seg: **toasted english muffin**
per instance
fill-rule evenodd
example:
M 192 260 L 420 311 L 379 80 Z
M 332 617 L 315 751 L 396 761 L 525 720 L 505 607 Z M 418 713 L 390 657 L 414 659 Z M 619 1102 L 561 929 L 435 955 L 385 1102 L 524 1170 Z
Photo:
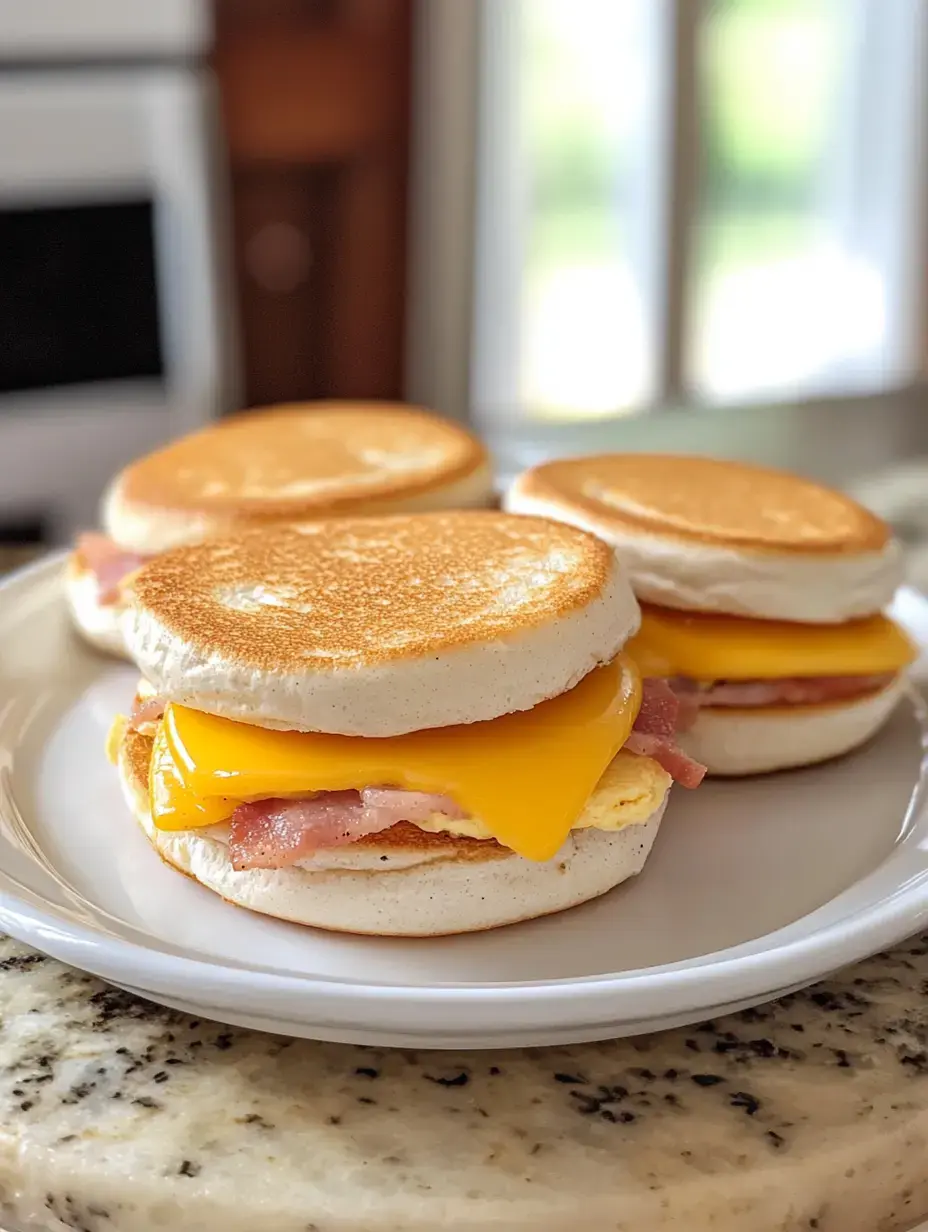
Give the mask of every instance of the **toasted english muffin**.
M 134 716 L 142 731 L 117 730 L 116 755 L 132 809 L 164 858 L 231 901 L 280 918 L 352 932 L 425 936 L 489 928 L 565 909 L 603 893 L 641 868 L 657 829 L 672 778 L 655 759 L 681 760 L 652 701 L 638 736 L 649 756 L 626 749 L 643 706 L 640 673 L 621 648 L 638 627 L 641 611 L 612 549 L 592 534 L 554 522 L 485 510 L 313 521 L 265 530 L 249 529 L 163 554 L 133 574 L 125 586 L 127 642 L 148 684 L 162 700 Z
M 789 473 L 733 461 L 674 455 L 613 454 L 561 460 L 537 466 L 518 477 L 503 501 L 509 511 L 553 518 L 591 530 L 613 545 L 625 565 L 638 599 L 670 608 L 809 623 L 836 623 L 877 612 L 889 602 L 901 579 L 901 553 L 884 522 L 844 494 Z
M 237 528 L 335 516 L 380 514 L 487 506 L 494 500 L 489 456 L 479 440 L 459 425 L 419 408 L 393 403 L 319 402 L 276 407 L 239 415 L 182 438 L 130 465 L 117 477 L 103 502 L 103 520 L 106 531 L 120 546 L 151 555 Z
M 362 515 L 433 509 L 481 507 L 496 503 L 488 454 L 478 439 L 458 425 L 419 408 L 393 403 L 318 402 L 271 408 L 222 420 L 131 463 L 115 478 L 102 502 L 101 518 L 106 533 L 82 536 L 67 565 L 65 595 L 77 632 L 98 648 L 127 658 L 120 627 L 122 599 L 113 589 L 113 565 L 127 560 L 126 570 L 161 551 L 248 526 L 265 527 L 290 521 L 348 514 Z M 99 577 L 85 543 L 93 545 Z
M 597 665 L 611 661 L 638 627 L 640 614 L 628 581 L 610 549 L 597 538 L 572 527 L 490 511 L 455 512 L 319 522 L 265 532 L 256 530 L 165 553 L 135 574 L 127 587 L 128 610 L 124 631 L 133 658 L 160 693 L 171 701 L 255 725 L 375 737 L 481 721 L 531 708 L 572 688 Z

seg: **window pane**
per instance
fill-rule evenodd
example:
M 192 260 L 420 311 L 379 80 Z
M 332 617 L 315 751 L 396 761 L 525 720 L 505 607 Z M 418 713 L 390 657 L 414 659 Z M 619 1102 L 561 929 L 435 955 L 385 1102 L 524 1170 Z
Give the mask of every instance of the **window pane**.
M 918 251 L 913 226 L 922 155 L 921 106 L 917 87 L 919 38 L 924 19 L 915 0 L 716 0 L 709 5 L 700 50 L 703 132 L 703 184 L 691 303 L 690 382 L 699 394 L 719 400 L 872 389 L 903 379 L 910 370 L 914 304 L 909 270 Z
M 612 414 L 648 400 L 654 393 L 654 338 L 650 337 L 645 293 L 649 253 L 643 160 L 653 154 L 649 144 L 654 78 L 647 0 L 491 0 L 486 4 L 485 69 L 481 225 L 478 250 L 475 375 L 475 402 L 485 410 L 585 415 Z

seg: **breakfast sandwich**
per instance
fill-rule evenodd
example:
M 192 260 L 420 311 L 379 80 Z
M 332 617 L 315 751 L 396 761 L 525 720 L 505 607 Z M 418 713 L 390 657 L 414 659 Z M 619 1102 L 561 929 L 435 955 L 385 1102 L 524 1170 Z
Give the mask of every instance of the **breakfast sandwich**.
M 883 522 L 847 496 L 791 474 L 741 463 L 694 457 L 647 455 L 607 455 L 550 462 L 520 475 L 506 497 L 506 508 L 524 514 L 547 516 L 591 530 L 615 547 L 643 607 L 641 630 L 627 648 L 645 675 L 667 681 L 688 714 L 689 728 L 680 738 L 685 749 L 717 775 L 744 775 L 810 764 L 842 754 L 867 741 L 886 721 L 904 689 L 904 672 L 917 653 L 905 633 L 883 613 L 901 580 L 900 550 Z
M 240 527 L 269 525 L 332 515 L 360 515 L 487 506 L 494 501 L 493 482 L 488 455 L 480 442 L 459 425 L 417 408 L 394 404 L 329 402 L 280 407 L 234 417 L 187 436 L 131 464 L 115 478 L 101 506 L 104 532 L 81 535 L 68 562 L 65 591 L 77 630 L 98 647 L 116 654 L 125 654 L 120 628 L 120 582 L 158 552 Z
M 639 626 L 639 609 L 626 577 L 608 546 L 576 528 L 492 510 L 320 522 L 239 534 L 168 552 L 139 570 L 127 583 L 127 644 L 146 681 L 131 717 L 117 720 L 109 742 L 131 808 L 161 858 L 231 902 L 271 916 L 334 930 L 379 935 L 437 935 L 486 929 L 563 910 L 602 894 L 641 870 L 656 835 L 673 778 L 694 787 L 703 771 L 675 747 L 676 700 L 663 681 L 643 682 L 623 647 Z

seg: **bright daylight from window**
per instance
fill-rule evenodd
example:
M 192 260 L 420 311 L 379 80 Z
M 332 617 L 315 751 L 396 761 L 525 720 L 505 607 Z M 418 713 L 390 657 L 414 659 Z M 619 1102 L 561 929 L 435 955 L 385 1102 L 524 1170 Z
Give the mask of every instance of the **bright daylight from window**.
M 672 69 L 666 29 L 672 6 L 663 0 L 512 0 L 505 62 L 493 71 L 509 77 L 484 84 L 510 107 L 483 168 L 489 199 L 503 159 L 515 204 L 504 214 L 514 287 L 500 290 L 500 270 L 488 270 L 482 300 L 478 243 L 478 312 L 513 315 L 510 369 L 483 380 L 481 401 L 533 415 L 608 415 L 660 400 L 661 315 L 652 309 L 661 296 L 679 296 L 684 310 L 682 370 L 685 395 L 696 400 L 725 403 L 878 389 L 906 376 L 911 277 L 902 253 L 914 222 L 914 152 L 921 128 L 913 28 L 926 17 L 917 0 L 715 0 L 704 4 L 694 46 L 697 126 L 696 185 L 685 221 L 687 261 L 677 285 L 663 285 L 661 255 L 671 212 L 662 197 L 667 75 Z M 479 324 L 475 365 L 481 365 Z
M 647 128 L 650 62 L 643 47 L 645 21 L 640 4 L 626 0 L 543 0 L 523 5 L 519 47 L 523 68 L 520 97 L 524 146 L 525 204 L 519 394 L 523 402 L 542 411 L 550 407 L 574 407 L 592 412 L 607 412 L 648 399 L 653 389 L 653 356 L 631 248 L 647 238 L 638 233 L 634 196 L 645 169 L 636 158 L 636 135 Z

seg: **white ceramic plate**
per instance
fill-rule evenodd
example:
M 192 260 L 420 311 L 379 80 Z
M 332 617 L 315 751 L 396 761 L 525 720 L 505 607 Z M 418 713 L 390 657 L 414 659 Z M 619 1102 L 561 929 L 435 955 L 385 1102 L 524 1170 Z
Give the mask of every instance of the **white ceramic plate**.
M 128 705 L 136 678 L 132 670 L 95 655 L 70 634 L 60 594 L 61 559 L 52 559 L 12 577 L 0 587 L 0 928 L 45 952 L 152 998 L 214 1019 L 314 1038 L 404 1046 L 479 1047 L 559 1043 L 631 1034 L 697 1020 L 795 988 L 921 928 L 928 918 L 928 813 L 924 789 L 925 720 L 918 702 L 906 703 L 886 731 L 858 755 L 821 768 L 750 781 L 709 783 L 693 794 L 676 789 L 644 875 L 593 904 L 545 920 L 467 937 L 409 941 L 353 938 L 277 923 L 230 906 L 162 864 L 130 818 L 102 746 L 114 713 Z M 928 602 L 907 591 L 898 608 L 909 627 L 928 630 Z

